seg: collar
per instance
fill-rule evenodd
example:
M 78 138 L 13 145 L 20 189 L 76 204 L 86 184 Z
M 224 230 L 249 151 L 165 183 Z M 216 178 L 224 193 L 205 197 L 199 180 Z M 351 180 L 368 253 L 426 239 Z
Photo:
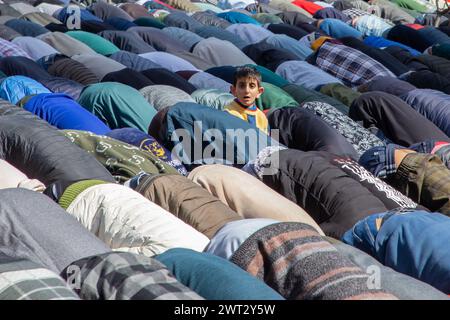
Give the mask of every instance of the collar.
M 251 111 L 255 111 L 257 110 L 256 105 L 256 104 L 251 105 L 253 106 L 246 106 L 241 103 L 236 97 L 234 100 L 238 105 L 247 110 Z

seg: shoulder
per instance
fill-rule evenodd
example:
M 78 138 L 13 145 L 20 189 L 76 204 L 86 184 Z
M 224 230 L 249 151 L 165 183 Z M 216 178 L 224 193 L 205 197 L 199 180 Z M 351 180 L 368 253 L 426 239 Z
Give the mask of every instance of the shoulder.
M 245 111 L 239 104 L 234 101 L 232 101 L 232 102 L 224 107 L 224 111 L 225 110 L 229 112 L 233 112 L 243 113 L 241 112 Z

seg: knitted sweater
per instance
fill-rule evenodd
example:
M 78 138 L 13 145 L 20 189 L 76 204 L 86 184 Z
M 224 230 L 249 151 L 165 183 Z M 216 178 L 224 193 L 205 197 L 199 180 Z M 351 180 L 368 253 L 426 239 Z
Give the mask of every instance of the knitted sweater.
M 396 299 L 395 296 L 381 289 L 368 289 L 369 275 L 341 254 L 311 226 L 301 223 L 284 222 L 270 225 L 257 231 L 247 239 L 233 255 L 230 260 L 251 274 L 261 279 L 287 299 L 307 299 L 328 300 L 347 299 L 351 300 L 368 299 Z

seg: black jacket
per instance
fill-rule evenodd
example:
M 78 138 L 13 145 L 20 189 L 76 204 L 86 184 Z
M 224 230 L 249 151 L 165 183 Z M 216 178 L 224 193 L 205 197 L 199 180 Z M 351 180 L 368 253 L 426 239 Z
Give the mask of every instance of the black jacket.
M 279 142 L 290 148 L 306 151 L 327 151 L 339 155 L 349 156 L 354 159 L 358 159 L 358 155 L 353 147 L 340 133 L 330 126 L 318 116 L 309 110 L 299 107 L 297 108 L 286 107 L 274 110 L 268 114 L 268 120 L 271 129 L 279 129 Z
M 280 64 L 287 61 L 298 60 L 298 57 L 294 54 L 290 52 L 283 49 L 280 49 L 272 45 L 267 43 L 263 39 L 261 42 L 254 44 L 249 45 L 243 48 L 242 50 L 247 56 L 258 64 L 267 68 L 274 72 Z
M 98 179 L 110 182 L 116 182 L 110 173 L 92 156 L 71 142 L 56 129 L 34 115 L 20 108 L 13 106 L 7 102 L 0 101 L 0 158 L 5 160 L 31 178 L 35 178 L 47 185 L 60 180 L 69 181 L 76 181 L 88 179 Z
M 375 48 L 367 45 L 362 41 L 356 38 L 352 37 L 344 37 L 339 39 L 345 46 L 351 47 L 360 51 L 382 64 L 397 76 L 401 75 L 411 70 L 412 69 L 408 67 L 399 62 L 398 60 L 388 53 L 378 48 Z
M 263 182 L 290 200 L 302 207 L 321 227 L 325 234 L 338 239 L 358 221 L 372 214 L 387 211 L 386 206 L 366 188 L 339 168 L 321 156 L 319 152 L 304 152 L 292 149 L 287 149 L 272 154 L 267 160 L 272 161 L 278 161 L 277 165 L 279 169 L 274 175 L 263 175 Z

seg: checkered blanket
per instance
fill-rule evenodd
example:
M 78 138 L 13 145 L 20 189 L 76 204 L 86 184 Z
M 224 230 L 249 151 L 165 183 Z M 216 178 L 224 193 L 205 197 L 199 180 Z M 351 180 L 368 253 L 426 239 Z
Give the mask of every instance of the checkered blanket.
M 43 268 L 30 261 L 24 260 L 16 260 L 1 256 L 0 259 L 0 300 L 76 300 L 78 297 L 75 292 L 70 289 L 62 278 L 50 270 Z
M 126 252 L 110 252 L 108 253 L 84 258 L 74 262 L 63 270 L 61 274 L 68 282 L 71 287 L 77 292 L 82 299 L 119 300 L 200 300 L 204 298 L 202 298 L 190 289 L 178 282 L 176 278 L 172 276 L 166 267 L 158 261 L 144 256 Z
M 344 82 L 347 86 L 355 87 L 365 83 L 377 76 L 386 76 L 395 77 L 395 75 L 381 64 L 372 58 L 357 50 L 340 44 L 331 43 L 327 41 L 319 48 L 316 61 L 317 66 Z

